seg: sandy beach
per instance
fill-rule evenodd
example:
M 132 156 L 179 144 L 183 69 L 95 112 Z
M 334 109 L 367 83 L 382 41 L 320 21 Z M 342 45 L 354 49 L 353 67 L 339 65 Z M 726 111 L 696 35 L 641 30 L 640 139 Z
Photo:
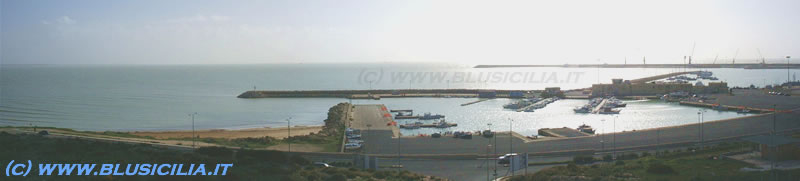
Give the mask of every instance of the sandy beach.
M 195 134 L 202 138 L 206 137 L 217 138 L 226 138 L 230 139 L 237 138 L 260 137 L 268 136 L 279 139 L 284 139 L 287 135 L 287 128 L 270 128 L 255 128 L 235 130 L 214 129 L 208 130 L 196 130 Z M 175 138 L 190 138 L 192 134 L 192 130 L 181 130 L 179 131 L 162 131 L 128 132 L 131 134 L 141 136 L 150 136 L 158 139 Z M 297 126 L 291 128 L 291 135 L 294 136 L 307 135 L 311 133 L 315 133 L 321 130 L 323 126 Z

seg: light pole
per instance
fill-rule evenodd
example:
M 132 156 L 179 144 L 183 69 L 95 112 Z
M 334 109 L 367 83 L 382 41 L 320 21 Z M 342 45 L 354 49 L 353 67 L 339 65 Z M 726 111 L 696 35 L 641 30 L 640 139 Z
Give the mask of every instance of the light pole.
M 614 115 L 612 132 L 613 136 L 612 134 L 613 138 L 612 136 L 613 142 L 613 151 L 614 159 L 618 158 L 617 157 L 616 152 L 616 135 L 617 133 L 615 132 L 616 124 L 616 120 L 617 116 L 615 116 Z
M 602 131 L 600 139 L 602 140 L 600 140 L 601 146 L 601 152 L 604 151 L 604 138 L 606 135 L 605 129 L 604 126 L 605 119 L 601 119 L 601 125 L 602 125 L 601 127 Z
M 489 156 L 490 147 L 492 146 L 490 143 L 488 146 L 487 144 L 486 151 L 486 157 L 485 164 L 487 169 L 486 170 L 487 181 L 491 180 L 489 174 L 490 170 L 489 172 L 489 167 L 488 162 L 490 157 Z
M 397 166 L 397 171 L 400 172 L 400 167 L 401 169 L 400 164 L 401 166 L 400 161 L 400 141 L 401 137 L 399 132 L 398 131 L 397 140 L 397 164 L 396 168 Z
M 493 135 L 494 139 L 493 143 L 494 145 L 494 155 L 492 156 L 496 156 L 497 154 L 497 140 L 496 140 L 498 135 L 496 134 L 497 132 L 495 131 Z M 497 161 L 495 161 L 494 164 L 494 176 L 498 175 L 497 174 Z M 493 128 L 491 123 L 486 124 L 490 127 L 490 131 Z
M 188 115 L 191 116 L 192 122 L 192 147 L 194 148 L 196 144 L 195 141 L 196 143 L 195 128 L 195 123 L 194 118 L 197 113 L 195 112 Z
M 791 85 L 789 84 L 788 83 L 791 82 L 790 75 L 790 61 L 789 63 L 791 56 L 787 55 L 786 58 L 787 62 L 786 66 L 787 65 L 787 86 Z
M 291 133 L 291 126 L 290 128 L 291 117 L 290 117 L 288 118 L 287 119 L 287 136 L 286 140 L 288 144 L 288 153 L 291 153 L 291 139 L 290 141 Z
M 364 137 L 365 139 L 365 143 L 369 140 L 366 140 L 366 138 L 369 137 L 370 131 L 371 133 L 370 129 L 372 125 L 370 124 L 365 125 L 367 126 L 368 130 L 367 132 L 367 136 L 368 137 Z M 370 145 L 368 144 L 367 143 L 364 147 L 364 153 L 367 154 L 367 149 L 366 145 Z
M 509 128 L 509 147 L 510 148 L 509 153 L 513 153 L 513 119 L 509 119 L 510 123 Z M 512 178 L 514 175 L 513 163 L 509 162 L 510 166 L 511 165 L 510 169 L 511 167 Z M 510 158 L 509 160 L 511 160 Z
M 699 139 L 701 148 L 703 147 L 704 139 L 704 120 L 703 122 L 704 113 L 705 111 L 701 109 L 702 110 L 699 110 L 697 114 L 698 114 L 699 130 Z

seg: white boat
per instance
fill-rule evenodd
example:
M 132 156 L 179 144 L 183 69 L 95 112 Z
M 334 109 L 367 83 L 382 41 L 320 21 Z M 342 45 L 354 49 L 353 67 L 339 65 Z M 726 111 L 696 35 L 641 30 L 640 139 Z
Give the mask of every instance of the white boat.
M 577 107 L 573 109 L 575 113 L 587 113 L 591 112 L 591 107 L 588 105 L 584 105 L 586 106 Z
M 595 131 L 591 126 L 584 124 L 580 125 L 577 129 L 578 131 L 590 134 L 594 134 L 595 132 Z

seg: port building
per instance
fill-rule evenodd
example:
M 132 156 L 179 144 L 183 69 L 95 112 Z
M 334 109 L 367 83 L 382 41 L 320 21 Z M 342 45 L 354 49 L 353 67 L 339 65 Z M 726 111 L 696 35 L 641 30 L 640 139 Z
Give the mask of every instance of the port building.
M 591 97 L 606 96 L 658 96 L 674 92 L 684 92 L 696 94 L 727 93 L 729 89 L 726 82 L 709 82 L 708 85 L 700 84 L 693 85 L 689 83 L 683 83 L 669 82 L 655 81 L 643 83 L 633 83 L 629 80 L 617 79 L 612 79 L 612 84 L 593 84 L 591 90 Z

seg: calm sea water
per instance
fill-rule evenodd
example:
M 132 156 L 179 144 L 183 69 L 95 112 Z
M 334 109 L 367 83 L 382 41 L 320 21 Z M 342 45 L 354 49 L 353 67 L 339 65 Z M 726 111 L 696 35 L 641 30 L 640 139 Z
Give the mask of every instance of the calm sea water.
M 518 68 L 474 69 L 467 65 L 420 64 L 283 64 L 272 65 L 0 65 L 0 125 L 30 125 L 63 127 L 84 130 L 163 130 L 188 129 L 192 126 L 188 113 L 197 112 L 196 127 L 200 129 L 225 128 L 276 127 L 285 126 L 287 117 L 292 117 L 292 125 L 322 125 L 328 109 L 335 104 L 349 100 L 336 98 L 309 98 L 239 99 L 235 96 L 247 90 L 292 90 L 435 88 L 541 89 L 551 86 L 558 86 L 564 89 L 582 88 L 598 82 L 609 82 L 612 77 L 630 79 L 678 71 L 677 69 L 604 69 Z M 450 99 L 422 98 L 403 99 L 358 100 L 353 103 L 381 103 L 393 108 L 406 108 L 420 111 L 446 114 L 449 121 L 459 123 L 457 130 L 485 130 L 487 122 L 502 128 L 508 127 L 507 118 L 515 118 L 515 131 L 531 134 L 541 127 L 574 127 L 584 122 L 601 128 L 600 120 L 612 121 L 613 117 L 601 115 L 575 115 L 570 109 L 585 102 L 581 100 L 561 100 L 533 113 L 519 113 L 502 110 L 500 106 L 512 100 L 498 99 L 463 107 L 458 105 L 475 99 L 454 98 Z M 697 108 L 684 107 L 657 102 L 632 102 L 617 119 L 617 130 L 639 129 L 696 122 Z M 734 86 L 743 86 L 768 84 L 785 81 L 786 70 L 712 69 L 716 76 Z M 707 112 L 706 120 L 736 117 L 736 112 Z M 406 131 L 407 134 L 434 132 L 431 130 Z

